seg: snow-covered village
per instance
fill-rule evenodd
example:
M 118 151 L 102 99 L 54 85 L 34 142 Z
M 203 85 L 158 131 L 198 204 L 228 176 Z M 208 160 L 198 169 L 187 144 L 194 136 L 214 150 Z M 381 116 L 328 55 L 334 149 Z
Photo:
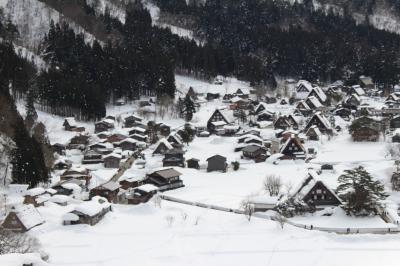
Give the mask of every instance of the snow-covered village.
M 256 1 L 252 4 L 236 4 L 230 0 L 214 1 L 156 0 L 152 1 L 86 0 L 67 3 L 43 0 L 0 1 L 0 265 L 10 266 L 175 265 L 265 265 L 278 266 L 397 265 L 400 255 L 400 69 L 398 63 L 400 40 L 395 5 L 389 13 L 382 3 L 358 7 L 312 0 L 312 8 L 300 1 Z M 263 13 L 272 16 L 277 13 L 281 15 L 269 21 L 259 18 Z M 250 34 L 256 31 L 269 36 L 266 40 Z M 244 36 L 227 41 L 240 29 Z M 344 44 L 331 43 L 339 33 Z M 260 29 L 257 23 L 267 23 L 267 29 Z M 245 10 L 242 17 L 235 19 L 239 10 Z M 301 14 L 305 17 L 299 23 L 295 14 Z M 365 23 L 361 18 L 363 12 L 369 17 Z M 246 16 L 256 17 L 253 25 Z M 306 25 L 313 27 L 310 31 L 301 29 Z M 309 42 L 311 36 L 322 43 Z M 241 22 L 251 26 L 243 30 Z M 343 9 L 352 17 L 346 19 Z

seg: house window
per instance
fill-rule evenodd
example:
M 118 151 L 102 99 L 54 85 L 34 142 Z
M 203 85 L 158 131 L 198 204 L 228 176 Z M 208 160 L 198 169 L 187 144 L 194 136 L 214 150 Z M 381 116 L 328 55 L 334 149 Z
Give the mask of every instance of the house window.
M 321 189 L 317 189 L 316 192 L 317 194 L 321 194 L 322 192 L 322 190 Z

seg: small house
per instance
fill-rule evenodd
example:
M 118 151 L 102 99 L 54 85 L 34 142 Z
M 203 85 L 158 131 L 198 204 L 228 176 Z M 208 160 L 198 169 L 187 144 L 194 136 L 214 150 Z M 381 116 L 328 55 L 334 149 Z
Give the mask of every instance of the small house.
M 373 90 L 375 87 L 375 85 L 371 77 L 367 76 L 360 76 L 359 79 L 359 86 L 368 91 Z
M 255 111 L 256 115 L 257 114 L 263 113 L 262 112 L 267 110 L 267 104 L 263 102 L 260 102 L 257 106 L 254 111 Z
M 323 107 L 322 103 L 314 96 L 312 96 L 308 97 L 305 101 L 305 102 L 309 107 L 309 108 L 314 110 Z
M 390 121 L 390 127 L 391 129 L 395 129 L 400 128 L 400 115 L 397 115 L 393 117 Z
M 359 96 L 364 96 L 365 94 L 365 92 L 363 88 L 359 85 L 353 85 L 348 92 L 351 96 L 351 94 L 355 94 Z
M 377 129 L 370 126 L 361 126 L 352 130 L 351 134 L 352 136 L 353 141 L 360 142 L 364 141 L 368 141 L 375 142 L 379 140 L 380 133 Z
M 119 143 L 119 147 L 124 151 L 135 151 L 137 147 L 137 143 L 138 141 L 130 137 L 123 140 Z
M 130 115 L 124 118 L 124 127 L 129 127 L 127 128 L 134 127 L 137 122 L 142 122 L 143 118 L 139 117 L 135 115 Z
M 168 168 L 166 169 L 165 169 L 154 171 L 148 174 L 147 173 L 147 178 L 146 183 L 152 184 L 158 187 L 159 191 L 164 191 L 179 188 L 184 186 L 182 180 L 180 179 L 181 173 L 172 168 Z
M 114 123 L 115 121 L 111 119 L 105 119 L 101 121 L 95 123 L 95 133 L 104 132 L 102 131 L 107 131 L 114 128 Z
M 169 150 L 164 154 L 165 156 L 163 160 L 163 167 L 185 167 L 185 160 L 184 156 L 183 156 L 185 152 L 182 150 L 174 148 L 174 149 Z
M 121 155 L 116 153 L 112 153 L 104 157 L 104 167 L 107 168 L 119 168 L 122 157 Z
M 69 143 L 68 146 L 69 149 L 81 149 L 81 150 L 85 149 L 89 141 L 89 137 L 88 135 L 84 135 L 80 134 L 72 138 Z
M 63 125 L 65 130 L 68 131 L 72 131 L 73 129 L 77 127 L 77 124 L 74 117 L 67 117 L 69 118 L 65 118 Z
M 33 205 L 22 205 L 17 207 L 13 207 L 6 217 L 0 227 L 5 230 L 19 233 L 23 233 L 31 229 L 44 223 L 45 221 L 40 214 Z
M 318 141 L 321 139 L 322 134 L 319 129 L 316 125 L 314 125 L 310 127 L 309 128 L 306 133 L 306 137 L 307 136 L 309 140 Z
M 95 196 L 89 201 L 85 201 L 75 207 L 73 211 L 66 213 L 63 217 L 63 225 L 87 224 L 92 226 L 96 224 L 104 218 L 105 214 L 111 211 L 111 205 L 106 199 L 101 197 Z
M 168 151 L 173 149 L 173 146 L 166 140 L 168 139 L 162 138 L 164 139 L 160 139 L 156 146 L 155 150 L 153 151 L 153 155 L 163 155 Z
M 274 129 L 280 129 L 285 130 L 290 128 L 291 126 L 291 125 L 288 119 L 287 120 L 287 116 L 282 116 L 278 117 L 274 123 Z
M 247 146 L 242 149 L 242 153 L 244 158 L 252 159 L 256 161 L 257 162 L 265 161 L 267 157 L 267 153 L 266 149 L 258 145 L 253 144 Z
M 118 197 L 118 193 L 120 189 L 120 185 L 118 183 L 111 181 L 109 181 L 105 183 L 94 188 L 90 190 L 90 198 L 92 198 L 96 196 L 99 196 L 105 198 L 110 202 L 117 203 Z
M 171 127 L 163 123 L 160 123 L 157 127 L 158 132 L 159 130 L 160 135 L 165 136 L 165 137 L 169 135 L 171 131 Z
M 158 191 L 159 189 L 158 187 L 152 184 L 146 184 L 130 189 L 125 193 L 125 195 L 128 204 L 133 204 L 135 205 L 148 202 Z
M 219 155 L 215 155 L 213 156 L 208 158 L 207 161 L 208 165 L 207 166 L 207 172 L 215 171 L 219 171 L 226 172 L 228 164 L 227 163 L 227 158 L 223 156 Z
M 119 179 L 119 183 L 122 189 L 127 190 L 130 188 L 134 188 L 144 184 L 145 178 L 145 177 L 139 174 L 138 175 L 134 175 L 122 176 L 120 180 Z
M 192 159 L 189 159 L 185 162 L 187 162 L 187 168 L 200 169 L 199 161 L 201 160 L 194 158 L 190 158 Z
M 305 132 L 306 130 L 307 132 L 310 127 L 315 125 L 319 130 L 322 133 L 328 134 L 332 134 L 333 132 L 333 130 L 330 123 L 327 118 L 323 115 L 320 113 L 318 112 L 313 115 L 313 116 L 308 122 L 305 128 Z
M 257 115 L 257 121 L 273 121 L 275 116 L 275 113 L 271 112 L 265 110 L 265 111 L 262 112 Z
M 67 196 L 74 195 L 78 194 L 85 189 L 85 182 L 81 180 L 76 179 L 72 179 L 68 180 L 60 181 L 51 187 L 55 190 L 57 195 L 65 195 Z
M 283 158 L 282 156 L 281 159 L 305 159 L 306 155 L 306 151 L 299 138 L 297 137 L 293 134 L 292 136 L 288 138 L 284 144 L 282 146 L 279 153 L 283 154 Z
M 44 188 L 38 187 L 36 188 L 28 189 L 24 194 L 24 199 L 23 204 L 30 204 L 34 206 L 35 207 L 43 206 L 45 201 L 47 201 L 50 197 L 50 195 L 55 193 L 55 191 L 51 193 L 48 193 Z
M 313 88 L 309 94 L 308 94 L 307 98 L 314 97 L 321 103 L 325 103 L 327 99 L 327 97 L 323 90 L 319 87 L 313 87 Z
M 217 109 L 216 109 L 209 119 L 207 123 L 207 129 L 212 132 L 214 132 L 218 130 L 219 129 L 223 128 L 223 126 L 228 125 L 234 123 L 235 120 L 232 111 Z
M 340 198 L 336 195 L 334 191 L 329 188 L 323 181 L 319 179 L 318 175 L 314 170 L 310 170 L 309 174 L 300 186 L 300 188 L 296 191 L 294 195 L 309 205 L 317 208 L 324 206 L 337 206 L 341 204 Z
M 71 168 L 65 171 L 64 172 L 60 177 L 60 179 L 61 181 L 73 179 L 82 180 L 88 183 L 91 178 L 91 177 L 88 170 L 86 168 L 80 167 L 71 167 Z
M 254 212 L 264 212 L 269 210 L 273 210 L 278 202 L 278 197 L 276 196 L 262 195 L 258 195 L 260 196 L 254 196 L 249 199 L 249 203 L 254 206 Z
M 88 150 L 84 155 L 82 162 L 82 164 L 94 164 L 103 163 L 102 155 L 92 150 Z

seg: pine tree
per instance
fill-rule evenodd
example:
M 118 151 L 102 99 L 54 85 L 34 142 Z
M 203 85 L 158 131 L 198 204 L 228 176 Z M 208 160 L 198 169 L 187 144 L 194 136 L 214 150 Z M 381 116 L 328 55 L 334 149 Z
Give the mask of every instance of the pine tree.
M 36 110 L 34 106 L 34 94 L 33 90 L 29 90 L 26 95 L 26 103 L 25 107 L 26 115 L 26 123 L 29 129 L 31 127 L 37 119 L 38 116 Z
M 347 170 L 338 178 L 339 185 L 336 191 L 338 195 L 342 200 L 343 204 L 340 206 L 346 211 L 347 215 L 366 216 L 373 214 L 377 214 L 378 210 L 382 205 L 381 201 L 385 199 L 388 195 L 384 191 L 384 187 L 382 183 L 378 181 L 374 181 L 371 175 L 361 166 L 351 170 Z
M 189 95 L 186 95 L 185 99 L 184 100 L 184 106 L 185 120 L 187 121 L 191 121 L 193 117 L 193 115 L 196 111 L 194 103 Z
M 185 110 L 184 106 L 184 102 L 181 97 L 179 97 L 177 103 L 176 108 L 178 109 L 176 109 L 178 113 L 179 118 L 184 118 L 185 116 L 184 110 Z

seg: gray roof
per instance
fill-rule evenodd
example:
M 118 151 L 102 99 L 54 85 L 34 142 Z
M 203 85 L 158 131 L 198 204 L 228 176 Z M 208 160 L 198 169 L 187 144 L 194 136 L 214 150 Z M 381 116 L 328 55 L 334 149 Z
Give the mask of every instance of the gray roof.
M 259 149 L 263 149 L 262 148 L 256 145 L 249 145 L 242 149 L 243 152 L 248 152 L 252 153 L 258 151 Z
M 157 175 L 166 179 L 167 179 L 178 176 L 182 175 L 181 173 L 172 168 L 168 168 L 168 169 L 159 170 L 152 173 L 150 174 L 152 175 L 156 174 Z

